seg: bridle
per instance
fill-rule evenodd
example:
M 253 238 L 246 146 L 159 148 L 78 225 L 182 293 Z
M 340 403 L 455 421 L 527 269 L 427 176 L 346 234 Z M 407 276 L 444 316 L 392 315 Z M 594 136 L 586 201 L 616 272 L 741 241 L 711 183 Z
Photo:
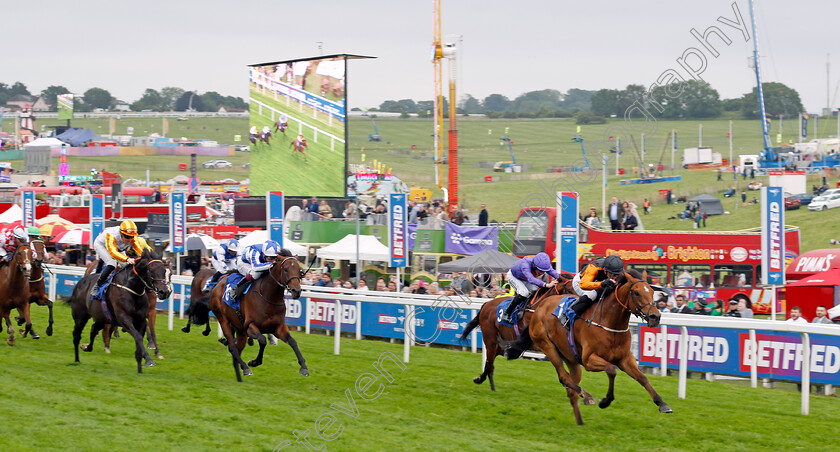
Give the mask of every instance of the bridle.
M 157 292 L 154 287 L 154 282 L 161 282 L 168 285 L 168 283 L 165 278 L 152 278 L 148 276 L 148 270 L 147 275 L 151 281 L 150 285 L 144 277 L 140 276 L 136 269 L 136 263 L 132 265 L 132 269 L 133 275 L 129 274 L 129 281 L 137 277 L 143 285 L 145 289 L 141 292 L 137 292 L 130 288 L 116 283 L 111 283 L 116 287 L 123 289 L 139 297 L 144 295 L 146 291 Z M 159 259 L 153 259 L 148 262 L 147 267 L 156 262 L 163 264 L 163 261 Z
M 629 284 L 628 291 L 630 299 L 628 303 L 624 303 L 619 296 L 617 287 L 615 291 L 615 297 L 617 302 L 626 310 L 647 321 L 650 316 L 650 310 L 655 307 L 655 303 L 652 301 L 642 306 L 639 306 L 633 302 L 631 310 L 631 303 L 634 295 L 632 291 L 633 286 L 638 283 L 645 282 L 640 279 Z M 642 312 L 644 308 L 646 312 Z
M 31 264 L 28 251 L 30 250 L 27 246 L 21 253 L 19 250 L 15 252 L 15 254 L 22 253 L 25 257 L 25 259 L 22 263 L 19 259 L 15 258 L 15 262 L 20 272 L 24 274 L 27 280 L 30 278 L 31 271 L 26 269 L 27 265 L 31 269 Z
M 32 267 L 41 269 L 41 275 L 38 279 L 29 279 L 29 283 L 35 283 L 44 280 L 44 274 L 42 262 L 45 260 L 46 256 L 45 242 L 42 240 L 36 240 L 38 239 L 30 241 L 29 246 L 33 256 L 32 263 Z M 35 248 L 35 243 L 40 243 L 44 247 L 42 252 L 39 253 Z M 37 255 L 42 254 L 42 258 L 38 259 Z M 31 278 L 31 272 L 29 277 Z M 47 267 L 48 271 L 50 269 Z
M 273 274 L 271 271 L 277 264 L 281 269 L 286 262 L 290 260 L 296 260 L 296 257 L 285 257 L 279 264 L 275 261 L 272 265 L 268 272 L 272 280 L 284 291 L 291 288 L 288 287 L 289 283 L 295 279 L 301 280 L 301 275 L 295 275 L 291 276 L 284 282 L 279 281 Z M 269 304 L 274 305 L 285 305 L 285 299 L 280 303 L 271 301 L 264 296 L 260 288 L 258 292 L 263 301 Z

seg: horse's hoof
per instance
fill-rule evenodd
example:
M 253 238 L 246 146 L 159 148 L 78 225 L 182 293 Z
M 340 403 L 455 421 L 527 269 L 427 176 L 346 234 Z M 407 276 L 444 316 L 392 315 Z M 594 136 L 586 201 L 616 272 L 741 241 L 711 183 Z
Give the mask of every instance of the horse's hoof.
M 186 327 L 182 327 L 184 328 L 181 328 L 181 331 L 185 333 L 189 333 L 190 332 L 190 328 Z
M 611 402 L 612 401 L 606 398 L 603 398 L 599 403 L 599 408 L 604 409 L 610 406 Z
M 53 332 L 53 330 L 52 326 L 50 326 L 46 329 L 46 333 L 48 336 L 52 336 Z
M 153 343 L 149 343 L 151 344 L 147 345 L 147 349 L 152 350 L 157 349 L 157 345 Z
M 15 319 L 17 323 L 18 326 L 22 326 L 25 322 L 25 319 L 22 317 L 15 317 Z
M 673 413 L 673 411 L 669 405 L 663 402 L 659 407 L 660 414 L 661 413 Z
M 259 363 L 255 360 L 251 360 L 246 364 L 250 367 L 257 367 L 261 365 L 261 363 Z
M 156 363 L 153 361 L 147 361 L 145 365 L 147 367 L 152 367 L 156 366 Z
M 156 354 L 156 359 L 163 360 L 164 358 L 164 356 L 160 354 Z
M 40 336 L 36 333 L 32 332 L 33 333 L 31 335 L 32 339 L 38 340 L 36 339 L 40 339 Z
M 480 384 L 484 381 L 479 377 L 477 377 L 473 379 L 473 380 L 475 384 Z
M 104 350 L 106 354 L 110 354 L 111 353 L 110 348 L 106 347 Z
M 15 340 L 13 339 L 9 339 L 8 338 L 7 343 L 10 346 L 14 346 L 15 344 Z
M 247 369 L 243 371 L 243 375 L 247 376 L 251 376 L 253 375 L 253 371 L 252 373 L 251 369 Z
M 223 345 L 227 346 L 228 344 L 228 343 L 227 339 L 223 337 L 224 338 L 219 338 L 218 341 Z
M 211 331 L 210 330 L 206 330 L 201 333 L 205 336 L 208 336 L 209 335 Z
M 253 346 L 254 342 L 253 338 L 251 338 L 249 337 L 247 342 L 249 346 Z
M 80 346 L 81 350 L 85 352 L 89 352 L 93 350 L 92 349 L 89 345 L 90 344 L 83 344 L 81 345 Z
M 307 368 L 303 368 L 299 371 L 300 375 L 307 377 L 310 376 L 309 372 Z

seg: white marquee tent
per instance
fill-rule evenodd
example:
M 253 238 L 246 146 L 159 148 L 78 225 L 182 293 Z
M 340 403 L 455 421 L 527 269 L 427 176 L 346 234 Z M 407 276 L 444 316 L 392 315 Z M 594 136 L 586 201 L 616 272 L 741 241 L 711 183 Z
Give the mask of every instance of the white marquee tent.
M 269 233 L 265 230 L 254 230 L 239 240 L 240 246 L 242 248 L 264 242 L 269 240 Z M 290 240 L 286 239 L 283 242 L 283 247 L 289 250 L 293 255 L 298 256 L 305 257 L 309 254 L 307 248 Z
M 354 234 L 349 234 L 334 244 L 321 248 L 317 252 L 317 257 L 327 259 L 348 260 L 355 263 L 356 257 L 356 240 L 357 236 Z M 358 235 L 359 245 L 359 259 L 365 261 L 389 261 L 389 249 L 379 241 L 376 237 L 369 235 Z

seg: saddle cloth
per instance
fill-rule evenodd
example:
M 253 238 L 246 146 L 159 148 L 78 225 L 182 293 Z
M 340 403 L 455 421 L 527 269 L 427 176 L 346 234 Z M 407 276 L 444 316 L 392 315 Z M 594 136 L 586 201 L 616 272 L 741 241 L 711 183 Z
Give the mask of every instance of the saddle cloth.
M 566 315 L 569 319 L 573 322 L 576 315 L 572 310 L 568 309 L 571 304 L 578 298 L 571 296 L 567 296 L 562 298 L 554 312 L 553 315 L 559 319 L 563 312 L 567 310 Z
M 497 308 L 497 322 L 501 325 L 510 327 L 514 327 L 514 324 L 502 321 L 503 314 L 510 304 L 513 298 L 508 298 L 500 303 Z M 517 308 L 510 317 L 513 319 L 517 319 L 521 308 Z
M 223 296 L 223 300 L 227 305 L 236 310 L 240 310 L 240 299 L 232 299 L 231 295 L 232 295 L 237 284 L 245 277 L 239 273 L 233 273 L 227 277 L 225 290 Z M 253 282 L 250 282 L 243 293 L 243 295 L 248 293 Z

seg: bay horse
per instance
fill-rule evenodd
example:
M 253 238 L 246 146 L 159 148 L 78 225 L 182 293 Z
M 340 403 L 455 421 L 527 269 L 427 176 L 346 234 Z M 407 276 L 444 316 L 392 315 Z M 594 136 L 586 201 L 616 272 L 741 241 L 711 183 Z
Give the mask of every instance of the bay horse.
M 578 396 L 583 396 L 586 404 L 595 403 L 579 385 L 582 375 L 581 365 L 589 372 L 605 371 L 610 382 L 606 396 L 599 403 L 600 408 L 607 408 L 614 399 L 614 380 L 619 368 L 642 385 L 648 392 L 661 413 L 671 413 L 672 409 L 653 388 L 645 375 L 639 370 L 636 359 L 631 352 L 631 335 L 629 321 L 631 313 L 645 320 L 650 328 L 659 325 L 661 315 L 653 299 L 653 290 L 647 282 L 647 275 L 631 269 L 617 279 L 617 287 L 598 302 L 589 307 L 573 324 L 573 337 L 575 349 L 571 348 L 568 339 L 568 330 L 561 325 L 554 313 L 563 296 L 551 295 L 534 312 L 530 325 L 522 334 L 520 338 L 508 351 L 508 359 L 513 359 L 533 345 L 537 346 L 554 365 L 560 381 L 566 389 L 578 425 L 583 425 L 578 404 Z M 569 371 L 564 370 L 564 362 Z
M 156 341 L 156 331 L 155 333 L 157 311 L 156 306 L 156 295 L 154 291 L 147 290 L 146 294 L 148 298 L 147 328 L 143 333 L 147 338 L 147 348 L 154 350 L 156 359 L 164 359 L 160 351 Z M 103 328 L 102 334 L 105 353 L 110 353 L 110 344 L 112 336 L 119 337 L 119 333 L 112 324 L 106 324 Z M 100 259 L 95 259 L 92 263 L 88 265 L 84 275 L 98 274 Z M 82 348 L 85 352 L 87 347 L 91 347 L 93 344 L 83 344 Z M 171 271 L 167 276 L 171 279 Z
M 473 380 L 475 384 L 480 384 L 489 378 L 491 391 L 495 391 L 494 374 L 494 362 L 497 356 L 504 355 L 505 347 L 518 340 L 517 331 L 512 327 L 500 324 L 497 317 L 498 307 L 500 303 L 513 297 L 509 296 L 502 296 L 489 301 L 482 306 L 476 317 L 469 322 L 460 337 L 461 342 L 467 341 L 469 335 L 476 327 L 480 326 L 486 357 L 482 374 Z M 571 283 L 571 275 L 562 275 L 553 288 L 541 288 L 535 292 L 517 325 L 520 331 L 525 329 L 529 325 L 534 311 L 545 298 L 551 295 L 574 293 Z
M 261 142 L 263 142 L 270 147 L 270 139 L 272 135 L 272 134 L 269 130 L 268 132 L 264 132 L 259 135 L 259 138 Z
M 207 280 L 211 278 L 215 273 L 214 269 L 202 268 L 193 278 L 191 286 L 190 305 L 187 311 L 188 318 L 188 322 L 186 326 L 182 328 L 182 332 L 189 333 L 191 329 L 191 324 L 200 325 L 206 325 L 205 330 L 201 333 L 207 337 L 211 331 L 211 326 L 209 320 L 209 296 L 202 293 L 202 290 Z M 218 286 L 222 282 L 217 282 Z
M 7 344 L 11 346 L 15 345 L 14 328 L 10 320 L 10 314 L 13 309 L 19 308 L 27 310 L 29 302 L 29 286 L 28 279 L 30 278 L 32 269 L 31 252 L 29 245 L 21 245 L 15 252 L 11 261 L 0 268 L 0 319 L 5 320 L 8 334 Z
M 156 365 L 143 346 L 143 337 L 142 332 L 146 330 L 149 298 L 146 292 L 153 291 L 159 299 L 167 299 L 171 293 L 171 287 L 169 283 L 170 270 L 157 253 L 145 249 L 140 258 L 132 265 L 127 265 L 115 271 L 111 282 L 105 291 L 103 299 L 107 300 L 113 321 L 131 335 L 135 341 L 135 358 L 137 363 L 138 373 L 142 373 L 141 359 L 145 359 L 145 365 L 148 367 Z M 101 302 L 91 300 L 90 291 L 100 275 L 92 274 L 86 276 L 75 286 L 70 302 L 75 323 L 73 334 L 75 353 L 75 362 L 79 362 L 79 347 L 82 331 L 90 318 L 94 319 L 90 332 L 90 345 L 83 351 L 92 352 L 94 339 L 109 321 L 103 311 Z
M 245 376 L 254 375 L 250 368 L 262 365 L 266 339 L 264 334 L 270 333 L 287 343 L 293 349 L 300 367 L 299 373 L 304 376 L 310 376 L 304 359 L 295 340 L 291 335 L 285 321 L 286 306 L 284 293 L 288 289 L 294 299 L 299 299 L 302 290 L 300 284 L 301 270 L 296 257 L 281 255 L 274 262 L 266 275 L 253 282 L 247 293 L 241 296 L 240 311 L 236 311 L 222 300 L 228 276 L 223 276 L 211 292 L 210 307 L 222 329 L 224 337 L 219 341 L 226 344 L 231 355 L 237 381 L 242 382 L 240 367 Z M 248 338 L 258 340 L 260 348 L 257 357 L 246 364 L 240 356 Z
M 22 307 L 17 308 L 19 314 L 16 318 L 18 326 L 27 325 L 20 332 L 24 338 L 30 333 L 33 339 L 39 339 L 40 337 L 32 328 L 30 317 L 30 305 L 34 303 L 40 306 L 47 306 L 49 313 L 49 322 L 45 333 L 49 336 L 52 336 L 53 330 L 53 303 L 49 298 L 47 294 L 44 278 L 44 271 L 43 264 L 46 259 L 46 251 L 44 242 L 41 240 L 34 240 L 30 242 L 30 249 L 32 257 L 32 268 L 29 279 L 29 302 Z
M 288 123 L 287 121 L 282 123 L 280 121 L 276 121 L 275 124 L 275 128 L 274 132 L 279 132 L 283 134 L 285 140 L 286 136 L 286 131 L 288 127 Z
M 289 147 L 293 149 L 293 154 L 297 155 L 296 152 L 300 152 L 304 157 L 306 163 L 308 160 L 305 150 L 309 147 L 305 138 L 297 138 L 291 142 Z

